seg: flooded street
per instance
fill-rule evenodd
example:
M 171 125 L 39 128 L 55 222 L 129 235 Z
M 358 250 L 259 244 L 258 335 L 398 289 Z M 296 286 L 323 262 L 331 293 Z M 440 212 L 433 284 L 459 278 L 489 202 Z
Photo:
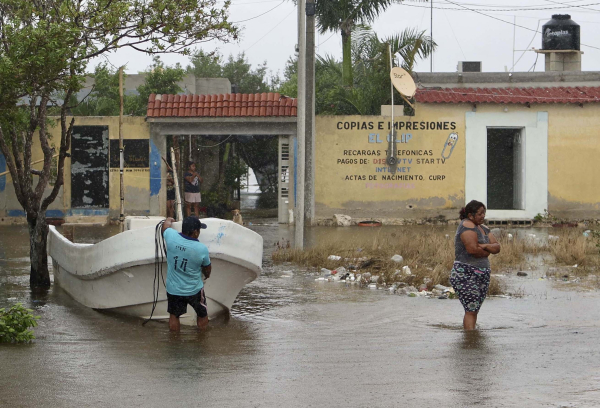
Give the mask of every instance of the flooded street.
M 341 283 L 316 282 L 313 276 L 292 266 L 273 266 L 269 260 L 275 242 L 293 238 L 293 229 L 260 219 L 249 226 L 265 238 L 265 267 L 262 277 L 243 288 L 228 319 L 215 319 L 204 334 L 185 326 L 179 335 L 170 334 L 165 323 L 152 322 L 143 327 L 140 320 L 95 311 L 79 305 L 55 284 L 46 295 L 33 295 L 29 289 L 28 240 L 26 227 L 0 227 L 0 308 L 21 301 L 41 316 L 32 345 L 0 345 L 0 407 L 162 407 L 174 405 L 188 407 L 422 407 L 427 405 L 450 407 L 598 407 L 600 399 L 600 345 L 600 292 L 568 289 L 562 283 L 539 279 L 545 271 L 531 271 L 526 278 L 506 277 L 509 287 L 524 292 L 523 298 L 490 298 L 483 304 L 478 322 L 480 330 L 466 335 L 462 330 L 463 309 L 458 301 L 391 295 L 385 290 L 371 290 Z M 351 239 L 360 227 L 340 228 L 316 227 L 306 232 L 312 245 L 337 239 Z M 77 242 L 91 242 L 116 232 L 115 226 L 104 230 L 77 228 Z

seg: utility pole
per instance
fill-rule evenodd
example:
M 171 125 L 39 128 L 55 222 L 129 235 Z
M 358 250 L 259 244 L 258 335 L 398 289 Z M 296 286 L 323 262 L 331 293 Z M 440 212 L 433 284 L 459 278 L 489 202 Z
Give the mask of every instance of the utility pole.
M 315 0 L 306 0 L 306 86 L 305 90 L 306 94 L 305 129 L 306 134 L 305 139 L 305 144 L 306 148 L 305 155 L 306 162 L 305 173 L 305 222 L 309 225 L 313 225 L 315 216 L 315 193 L 314 189 L 315 183 L 315 82 Z
M 303 249 L 304 239 L 304 229 L 305 171 L 305 130 L 306 92 L 306 82 L 305 78 L 306 68 L 306 59 L 305 61 L 306 49 L 305 0 L 298 0 L 297 4 L 298 8 L 298 32 L 299 36 L 298 41 L 298 63 L 297 67 L 298 73 L 297 128 L 297 137 L 296 141 L 297 145 L 296 168 L 296 182 L 295 201 L 296 209 L 295 232 L 295 248 L 299 249 Z
M 120 103 L 119 126 L 119 140 L 120 174 L 120 214 L 119 219 L 122 232 L 124 229 L 124 161 L 124 153 L 123 130 L 122 132 L 123 124 L 124 98 L 123 91 L 123 65 L 119 69 L 119 89 Z
M 433 0 L 430 0 L 430 4 L 431 8 L 430 13 L 430 36 L 432 42 L 433 40 Z M 433 49 L 430 56 L 430 72 L 433 72 Z

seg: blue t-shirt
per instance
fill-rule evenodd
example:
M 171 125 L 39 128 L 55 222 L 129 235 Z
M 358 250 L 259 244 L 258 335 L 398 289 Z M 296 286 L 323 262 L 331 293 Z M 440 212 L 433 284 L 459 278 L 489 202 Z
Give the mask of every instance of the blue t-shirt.
M 168 271 L 166 283 L 166 289 L 169 294 L 181 296 L 192 296 L 199 292 L 203 287 L 202 274 L 202 266 L 207 266 L 211 264 L 208 248 L 197 240 L 183 235 L 171 228 L 167 228 L 163 234 L 167 250 L 167 257 Z

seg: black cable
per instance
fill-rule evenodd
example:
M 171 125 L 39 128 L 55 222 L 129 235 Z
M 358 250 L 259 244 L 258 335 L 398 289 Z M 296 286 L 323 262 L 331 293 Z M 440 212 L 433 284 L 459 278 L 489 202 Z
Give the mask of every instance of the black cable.
M 260 17 L 274 10 L 280 6 L 285 3 L 285 0 L 279 4 L 271 9 L 263 13 L 253 17 L 243 20 L 238 21 L 230 22 L 230 24 L 235 24 L 249 21 Z
M 160 285 L 160 281 L 162 278 L 163 285 L 166 288 L 163 272 L 163 264 L 167 253 L 166 246 L 162 232 L 163 220 L 158 223 L 155 228 L 155 271 L 153 283 L 153 303 L 151 313 L 148 319 L 144 320 L 142 324 L 143 326 L 151 320 L 158 301 Z
M 453 2 L 449 0 L 444 0 L 447 2 L 462 7 L 463 9 L 471 11 L 482 15 L 502 22 L 534 32 L 539 33 L 537 29 L 535 30 L 518 24 L 512 23 L 508 21 L 483 13 L 475 9 L 472 9 L 461 5 L 457 3 Z M 600 48 L 582 43 L 579 44 L 587 47 L 600 50 Z

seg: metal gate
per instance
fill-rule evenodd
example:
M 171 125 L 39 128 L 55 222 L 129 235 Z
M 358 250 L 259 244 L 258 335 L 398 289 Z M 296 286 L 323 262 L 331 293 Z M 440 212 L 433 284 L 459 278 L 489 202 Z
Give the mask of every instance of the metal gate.
M 290 137 L 279 136 L 279 141 L 278 180 L 278 223 L 289 223 L 289 216 L 288 209 L 290 208 L 289 204 L 290 188 L 290 174 L 291 170 L 290 165 Z
M 108 174 L 109 170 L 108 145 L 108 126 L 73 126 L 71 154 L 71 208 L 109 208 L 109 189 Z

